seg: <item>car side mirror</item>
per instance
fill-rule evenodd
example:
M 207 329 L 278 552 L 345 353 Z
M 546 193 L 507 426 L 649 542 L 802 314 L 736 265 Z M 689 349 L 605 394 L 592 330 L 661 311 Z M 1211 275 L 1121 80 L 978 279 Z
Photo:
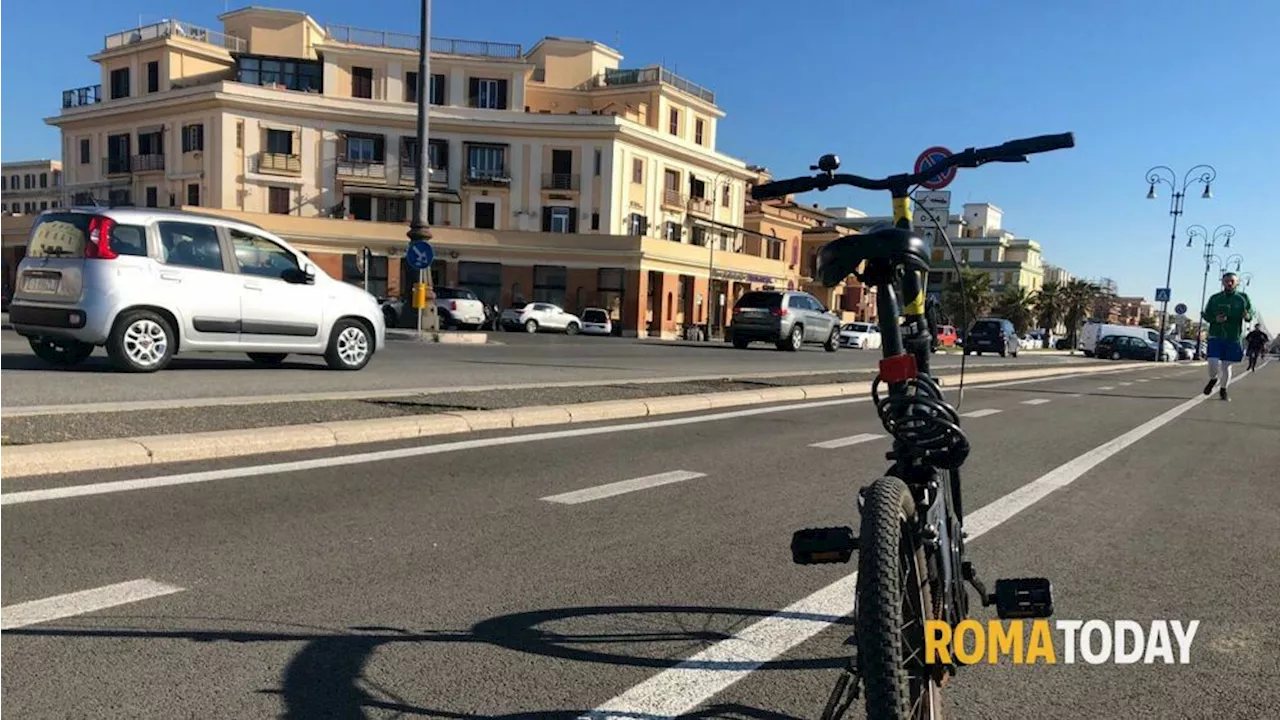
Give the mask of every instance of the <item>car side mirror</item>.
M 315 280 L 314 270 L 308 266 L 306 269 L 295 268 L 291 268 L 284 271 L 281 276 L 284 281 L 293 284 L 304 284 L 309 285 L 314 284 Z

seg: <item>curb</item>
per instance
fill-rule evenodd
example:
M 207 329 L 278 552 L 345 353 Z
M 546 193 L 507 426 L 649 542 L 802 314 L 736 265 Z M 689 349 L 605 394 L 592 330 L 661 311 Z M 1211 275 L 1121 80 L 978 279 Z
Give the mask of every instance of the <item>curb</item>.
M 742 406 L 869 395 L 872 382 L 862 381 L 689 395 L 491 410 L 477 410 L 391 418 L 345 421 L 168 435 L 46 443 L 6 447 L 0 457 L 0 477 L 6 479 L 72 472 L 112 469 L 336 447 L 496 430 L 640 418 Z M 1152 367 L 1151 363 L 1128 363 L 1084 368 L 1036 368 L 967 374 L 970 384 L 1107 373 Z M 960 381 L 957 373 L 937 377 L 944 388 Z
M 430 342 L 442 344 L 489 344 L 488 334 L 479 332 L 471 333 L 461 333 L 445 331 L 441 332 L 424 331 L 420 334 L 416 331 L 393 329 L 388 329 L 387 336 L 390 340 L 418 342 Z

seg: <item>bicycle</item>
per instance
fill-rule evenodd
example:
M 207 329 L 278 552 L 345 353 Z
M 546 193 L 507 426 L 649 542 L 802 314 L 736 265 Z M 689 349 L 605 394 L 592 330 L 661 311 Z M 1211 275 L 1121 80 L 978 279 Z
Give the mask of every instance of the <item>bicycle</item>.
M 840 159 L 826 154 L 811 168 L 819 174 L 771 182 L 752 188 L 752 198 L 763 200 L 843 185 L 892 193 L 894 226 L 865 234 L 843 236 L 819 250 L 817 280 L 832 288 L 851 274 L 877 290 L 878 323 L 883 341 L 879 370 L 871 392 L 879 418 L 894 441 L 885 458 L 893 463 L 886 475 L 858 491 L 861 527 L 815 528 L 796 531 L 791 543 L 795 564 L 847 563 L 858 552 L 852 657 L 834 687 L 821 718 L 825 720 L 842 718 L 865 687 L 868 719 L 933 719 L 941 714 L 941 689 L 959 669 L 955 662 L 927 664 L 924 655 L 925 620 L 942 620 L 954 628 L 970 615 L 967 582 L 978 593 L 983 606 L 995 605 L 999 618 L 1041 618 L 1053 615 L 1052 586 L 1046 578 L 999 579 L 990 595 L 966 555 L 960 469 L 971 450 L 956 411 L 929 373 L 929 359 L 936 344 L 938 305 L 924 296 L 930 257 L 923 240 L 912 232 L 911 191 L 952 168 L 970 168 L 993 162 L 1026 162 L 1028 155 L 1075 147 L 1073 133 L 1022 139 L 987 148 L 969 148 L 917 173 L 896 175 L 876 180 L 849 174 L 836 174 Z M 897 289 L 900 284 L 906 304 L 900 306 Z M 944 228 L 938 230 L 949 247 Z

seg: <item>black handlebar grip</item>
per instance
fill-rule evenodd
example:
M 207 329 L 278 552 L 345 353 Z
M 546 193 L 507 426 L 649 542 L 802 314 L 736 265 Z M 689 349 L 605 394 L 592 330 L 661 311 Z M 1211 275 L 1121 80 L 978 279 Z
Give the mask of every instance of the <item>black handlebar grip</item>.
M 1007 142 L 1000 146 L 1000 155 L 1005 156 L 1028 155 L 1047 152 L 1075 147 L 1073 132 L 1059 134 L 1039 136 Z
M 811 191 L 818 187 L 816 179 L 812 177 L 799 177 L 790 179 L 780 180 L 753 187 L 751 194 L 754 200 L 764 200 L 778 198 L 791 194 L 798 194 Z

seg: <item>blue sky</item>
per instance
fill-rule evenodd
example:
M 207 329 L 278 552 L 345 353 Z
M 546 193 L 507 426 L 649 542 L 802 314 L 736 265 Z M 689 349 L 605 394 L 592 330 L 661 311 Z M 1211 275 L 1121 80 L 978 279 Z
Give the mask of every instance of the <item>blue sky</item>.
M 1004 210 L 1006 228 L 1042 243 L 1046 259 L 1081 276 L 1115 278 L 1123 294 L 1151 296 L 1164 279 L 1169 242 L 1168 187 L 1157 201 L 1146 201 L 1145 170 L 1167 164 L 1181 174 L 1197 163 L 1211 163 L 1219 172 L 1212 201 L 1189 196 L 1178 233 L 1173 282 L 1174 301 L 1198 305 L 1203 267 L 1200 247 L 1186 248 L 1186 226 L 1232 224 L 1238 232 L 1232 246 L 1254 277 L 1249 293 L 1274 330 L 1280 327 L 1280 245 L 1264 224 L 1275 205 L 1265 165 L 1280 160 L 1280 93 L 1276 92 L 1275 28 L 1280 27 L 1280 3 L 1273 0 L 1035 0 L 916 0 L 899 3 L 742 0 L 736 3 L 645 2 L 612 4 L 582 0 L 488 0 L 479 14 L 474 3 L 439 0 L 433 3 L 433 36 L 531 43 L 545 35 L 588 37 L 616 46 L 630 67 L 660 62 L 714 91 L 728 115 L 719 132 L 720 149 L 783 176 L 801 173 L 823 152 L 836 152 L 847 170 L 876 176 L 907 169 L 921 149 L 936 143 L 956 149 L 1036 134 L 1075 131 L 1076 149 L 1033 158 L 1029 165 L 994 166 L 965 172 L 952 184 L 953 203 L 990 201 Z M 242 3 L 65 0 L 57 13 L 76 22 L 58 24 L 56 49 L 48 45 L 48 8 L 38 3 L 9 4 L 0 79 L 10 93 L 2 108 L 4 161 L 58 154 L 58 135 L 40 119 L 57 112 L 61 90 L 97 82 L 96 67 L 86 59 L 108 33 L 170 16 L 217 28 L 216 14 Z M 397 0 L 353 4 L 334 0 L 271 0 L 270 5 L 305 10 L 321 22 L 416 33 L 417 2 Z M 889 212 L 887 197 L 858 191 L 831 192 L 804 198 L 825 205 L 847 204 L 877 215 Z

